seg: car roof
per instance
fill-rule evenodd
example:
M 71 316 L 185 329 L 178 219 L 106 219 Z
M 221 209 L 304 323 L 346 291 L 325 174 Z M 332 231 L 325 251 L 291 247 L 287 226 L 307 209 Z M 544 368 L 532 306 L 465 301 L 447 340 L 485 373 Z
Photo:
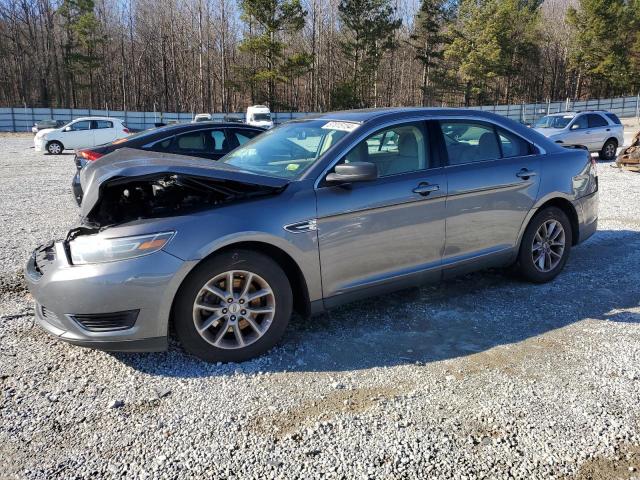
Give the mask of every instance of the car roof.
M 579 111 L 575 111 L 559 112 L 550 114 L 547 116 L 570 116 L 574 117 L 580 114 L 585 114 L 592 113 L 604 115 L 612 113 L 605 110 L 581 110 Z
M 195 129 L 200 129 L 206 127 L 222 127 L 237 128 L 244 128 L 264 131 L 264 128 L 235 122 L 227 122 L 205 121 L 207 122 L 186 123 L 182 123 L 166 125 L 161 127 L 157 127 L 156 132 L 179 131 Z
M 376 108 L 353 110 L 338 111 L 315 114 L 305 117 L 305 119 L 312 119 L 356 122 L 359 123 L 365 123 L 373 120 L 400 119 L 407 117 L 420 116 L 425 118 L 442 116 L 442 115 L 463 117 L 470 116 L 482 118 L 488 120 L 503 119 L 506 118 L 491 112 L 475 109 L 427 107 L 389 107 L 387 108 Z
M 119 121 L 123 121 L 122 119 L 115 117 L 94 116 L 89 116 L 91 117 L 82 117 L 76 118 L 70 121 L 75 121 L 96 120 L 100 120 L 113 121 L 115 120 Z

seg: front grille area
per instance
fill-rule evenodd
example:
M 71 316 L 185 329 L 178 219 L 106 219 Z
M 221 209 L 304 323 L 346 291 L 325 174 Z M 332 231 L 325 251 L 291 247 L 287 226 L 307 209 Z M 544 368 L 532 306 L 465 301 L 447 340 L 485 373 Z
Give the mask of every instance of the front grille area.
M 99 314 L 78 314 L 70 316 L 85 330 L 96 332 L 115 331 L 128 329 L 134 326 L 140 310 L 131 310 L 127 311 Z
M 52 265 L 55 260 L 55 247 L 53 241 L 40 247 L 34 252 L 35 262 L 35 269 L 40 275 L 44 275 L 48 268 Z

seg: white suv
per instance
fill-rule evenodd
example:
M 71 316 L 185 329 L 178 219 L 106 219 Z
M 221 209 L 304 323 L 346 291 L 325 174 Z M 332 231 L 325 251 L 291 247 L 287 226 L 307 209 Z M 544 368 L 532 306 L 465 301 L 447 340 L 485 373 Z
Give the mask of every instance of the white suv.
M 52 128 L 40 130 L 34 138 L 35 150 L 52 154 L 60 154 L 66 149 L 81 149 L 111 142 L 129 135 L 130 131 L 121 119 L 109 117 L 83 117 L 75 120 L 60 128 Z
M 624 145 L 624 129 L 618 117 L 613 113 L 602 111 L 589 111 L 585 112 L 566 112 L 554 114 L 543 117 L 535 123 L 534 129 L 556 143 L 572 146 L 584 146 L 591 152 L 597 152 L 602 160 L 613 160 L 616 156 L 617 148 Z

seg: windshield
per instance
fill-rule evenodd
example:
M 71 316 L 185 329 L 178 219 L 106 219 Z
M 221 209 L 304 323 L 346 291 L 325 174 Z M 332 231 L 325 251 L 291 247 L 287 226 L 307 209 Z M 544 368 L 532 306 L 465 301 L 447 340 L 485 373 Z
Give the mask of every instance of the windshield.
M 270 113 L 254 113 L 253 116 L 254 121 L 269 121 L 271 120 Z
M 349 122 L 341 122 L 322 120 L 308 120 L 288 123 L 260 135 L 223 157 L 220 161 L 251 172 L 286 178 L 297 178 L 326 152 L 333 145 L 350 132 L 356 129 L 360 124 Z
M 573 118 L 573 116 L 567 115 L 563 116 L 555 115 L 553 116 L 547 116 L 543 117 L 536 122 L 535 125 L 536 128 L 565 128 Z

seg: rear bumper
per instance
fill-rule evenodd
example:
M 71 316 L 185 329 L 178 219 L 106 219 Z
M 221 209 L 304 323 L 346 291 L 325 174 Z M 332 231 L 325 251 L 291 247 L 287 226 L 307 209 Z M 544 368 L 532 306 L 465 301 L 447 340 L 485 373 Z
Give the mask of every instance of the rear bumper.
M 36 250 L 26 265 L 25 275 L 28 287 L 36 301 L 35 316 L 38 323 L 43 330 L 61 340 L 86 347 L 115 351 L 157 351 L 166 349 L 169 318 L 174 297 L 182 281 L 192 266 L 193 262 L 185 262 L 163 251 L 142 257 L 109 263 L 85 265 L 72 265 L 68 260 L 63 242 L 57 242 L 42 249 Z M 99 316 L 134 310 L 138 311 L 134 324 L 118 328 L 100 329 L 89 328 L 79 320 L 82 316 Z
M 578 237 L 576 243 L 582 243 L 592 236 L 597 230 L 599 194 L 597 190 L 596 192 L 576 200 L 574 203 L 578 217 Z

